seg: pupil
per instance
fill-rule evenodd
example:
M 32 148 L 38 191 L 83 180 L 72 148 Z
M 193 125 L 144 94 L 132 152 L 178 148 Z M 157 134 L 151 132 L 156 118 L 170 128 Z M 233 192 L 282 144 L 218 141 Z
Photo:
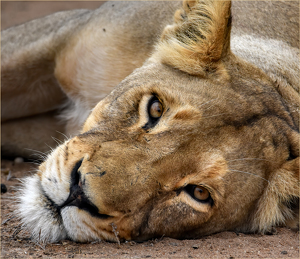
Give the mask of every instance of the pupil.
M 161 111 L 160 103 L 157 101 L 153 103 L 151 109 L 153 114 L 152 115 L 152 116 L 157 117 L 159 117 L 161 113 L 162 109 Z

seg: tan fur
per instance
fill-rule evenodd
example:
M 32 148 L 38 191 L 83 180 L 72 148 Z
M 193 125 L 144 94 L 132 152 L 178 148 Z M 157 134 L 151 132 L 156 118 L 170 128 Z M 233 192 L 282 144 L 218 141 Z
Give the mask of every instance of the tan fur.
M 171 26 L 166 27 L 162 35 L 162 39 L 156 46 L 155 56 L 163 63 L 165 63 L 193 75 L 207 76 L 212 71 L 218 71 L 226 78 L 226 73 L 220 60 L 222 55 L 225 56 L 229 50 L 230 40 L 230 26 L 231 20 L 230 11 L 231 1 L 225 1 L 218 5 L 211 1 L 207 1 L 197 5 L 195 1 L 185 1 L 182 9 L 175 14 L 175 24 Z M 222 75 L 216 75 L 214 72 L 212 77 L 217 78 Z
M 71 104 L 67 105 L 65 115 L 68 132 L 76 132 L 83 122 L 80 134 L 67 140 L 53 151 L 41 165 L 37 174 L 25 179 L 19 197 L 18 211 L 22 224 L 31 232 L 33 237 L 53 242 L 66 238 L 84 242 L 98 239 L 113 240 L 143 240 L 164 235 L 176 238 L 194 238 L 222 231 L 269 232 L 275 226 L 281 225 L 298 228 L 299 184 L 299 83 L 298 49 L 288 45 L 294 40 L 286 38 L 286 43 L 273 38 L 264 38 L 264 28 L 261 24 L 260 34 L 242 35 L 239 30 L 231 37 L 231 3 L 227 1 L 208 1 L 184 1 L 181 8 L 176 11 L 178 3 L 108 3 L 89 16 L 88 22 L 81 27 L 59 47 L 54 59 L 56 77 Z M 211 197 L 204 201 L 197 199 L 193 192 L 205 187 Z M 161 118 L 151 117 L 152 102 L 160 102 Z M 117 83 L 117 87 L 102 100 L 97 103 Z M 174 22 L 169 21 L 174 14 Z

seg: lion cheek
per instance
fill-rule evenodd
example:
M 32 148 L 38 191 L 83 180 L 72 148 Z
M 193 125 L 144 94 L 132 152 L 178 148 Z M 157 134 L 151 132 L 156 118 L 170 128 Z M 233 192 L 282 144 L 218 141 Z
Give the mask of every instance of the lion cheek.
M 135 222 L 139 222 L 139 226 L 134 227 L 137 230 L 132 232 L 132 239 L 134 240 L 141 241 L 149 239 L 149 238 L 166 236 L 176 238 L 189 237 L 189 232 L 192 232 L 201 225 L 208 221 L 211 215 L 211 211 L 206 210 L 206 212 L 195 211 L 192 207 L 180 200 L 175 198 L 176 199 L 170 199 L 166 201 L 161 203 L 157 203 L 153 208 L 143 208 L 144 213 L 141 213 L 139 217 L 135 219 Z

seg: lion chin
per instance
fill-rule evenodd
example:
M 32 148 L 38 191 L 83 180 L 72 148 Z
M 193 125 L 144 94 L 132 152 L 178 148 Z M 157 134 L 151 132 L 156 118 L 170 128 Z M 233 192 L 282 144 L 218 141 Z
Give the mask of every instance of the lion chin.
M 85 121 L 80 133 L 56 147 L 39 167 L 37 173 L 24 179 L 18 198 L 17 212 L 24 228 L 28 229 L 34 239 L 52 243 L 66 238 L 81 242 L 97 240 L 119 241 L 124 240 L 142 240 L 164 236 L 176 238 L 195 238 L 222 231 L 233 231 L 266 233 L 276 226 L 299 227 L 298 215 L 299 197 L 299 96 L 297 88 L 299 80 L 298 61 L 299 51 L 280 41 L 264 39 L 250 35 L 235 35 L 231 41 L 231 1 L 208 1 L 184 1 L 181 8 L 174 13 L 174 23 L 164 20 L 149 24 L 149 38 L 155 35 L 153 26 L 157 23 L 156 31 L 161 31 L 161 37 L 148 48 L 148 58 L 136 63 L 140 66 L 122 80 L 117 87 L 95 106 Z M 106 55 L 96 43 L 98 33 L 111 40 L 110 27 L 98 26 L 94 17 L 86 27 L 55 58 L 55 75 L 64 91 L 86 109 L 82 114 L 87 114 L 94 101 L 88 102 L 88 81 L 97 81 L 92 60 L 89 64 L 85 58 L 100 55 Z M 160 3 L 129 3 L 130 7 L 147 5 L 146 16 L 156 12 L 167 12 L 171 8 L 159 9 Z M 123 3 L 116 3 L 113 10 L 110 2 L 99 8 L 105 12 L 116 12 Z M 143 15 L 134 7 L 133 13 L 126 18 L 138 22 Z M 143 45 L 135 38 L 136 51 Z M 84 78 L 78 79 L 81 69 L 85 69 Z M 95 25 L 100 31 L 96 33 Z M 128 72 L 124 67 L 124 75 Z
M 22 217 L 22 222 L 31 233 L 33 239 L 43 242 L 55 242 L 69 238 L 75 241 L 84 242 L 98 240 L 105 240 L 116 241 L 116 237 L 104 230 L 98 229 L 94 229 L 92 216 L 87 212 L 75 206 L 60 206 L 55 203 L 48 197 L 41 184 L 40 179 L 37 175 L 35 176 L 26 178 L 24 181 L 25 188 L 20 193 L 19 199 L 20 203 L 18 208 L 18 212 Z

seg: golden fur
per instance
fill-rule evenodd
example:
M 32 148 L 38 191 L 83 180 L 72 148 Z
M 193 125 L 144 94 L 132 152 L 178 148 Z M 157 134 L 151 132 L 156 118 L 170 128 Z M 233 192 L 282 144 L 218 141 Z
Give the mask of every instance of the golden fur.
M 25 179 L 19 197 L 18 213 L 24 226 L 31 231 L 33 237 L 53 242 L 67 237 L 77 241 L 88 241 L 98 239 L 113 240 L 143 240 L 164 235 L 176 238 L 194 238 L 225 230 L 263 233 L 270 232 L 274 226 L 283 225 L 298 229 L 299 183 L 299 103 L 298 84 L 299 80 L 298 49 L 278 39 L 269 39 L 259 35 L 245 35 L 237 28 L 231 36 L 231 3 L 227 1 L 207 1 L 184 1 L 181 8 L 176 11 L 179 3 L 129 3 L 108 3 L 93 14 L 89 13 L 79 19 L 82 23 L 68 41 L 58 45 L 54 55 L 55 75 L 68 100 L 72 102 L 65 113 L 67 132 L 75 134 L 83 122 L 80 113 L 84 119 L 92 109 L 79 134 L 67 140 L 56 148 L 39 167 L 38 173 Z M 110 93 L 112 87 L 117 84 L 116 88 Z M 170 24 L 172 15 L 175 21 Z M 140 29 L 142 20 L 144 30 Z M 107 94 L 106 98 L 95 104 Z

